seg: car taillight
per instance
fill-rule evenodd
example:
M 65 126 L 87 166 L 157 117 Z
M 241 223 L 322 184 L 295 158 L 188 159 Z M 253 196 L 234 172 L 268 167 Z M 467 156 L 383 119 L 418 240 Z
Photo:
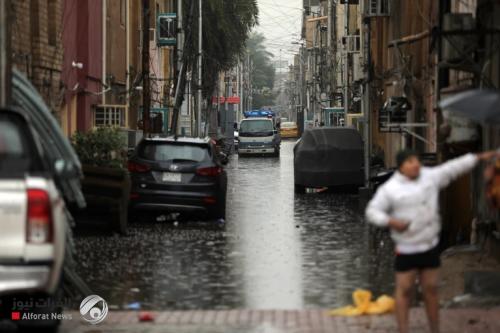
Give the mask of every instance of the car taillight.
M 223 170 L 222 169 L 221 167 L 207 167 L 205 168 L 201 168 L 197 169 L 196 173 L 201 176 L 205 176 L 214 177 L 221 174 Z
M 129 161 L 128 164 L 128 170 L 131 172 L 142 173 L 147 172 L 151 170 L 151 168 L 150 166 L 135 162 L 131 161 Z
M 27 189 L 27 228 L 26 239 L 28 243 L 34 243 L 38 244 L 51 242 L 53 238 L 53 224 L 50 199 L 48 194 L 46 191 L 37 189 Z
M 211 196 L 209 197 L 204 197 L 203 200 L 204 203 L 212 205 L 217 203 L 217 199 L 215 197 L 211 197 Z

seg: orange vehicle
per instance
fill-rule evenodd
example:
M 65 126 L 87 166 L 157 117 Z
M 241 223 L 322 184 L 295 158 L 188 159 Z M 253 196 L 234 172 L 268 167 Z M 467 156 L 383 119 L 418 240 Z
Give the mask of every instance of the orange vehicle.
M 280 136 L 283 138 L 297 138 L 299 135 L 298 127 L 296 123 L 294 122 L 284 122 L 281 124 L 280 131 Z

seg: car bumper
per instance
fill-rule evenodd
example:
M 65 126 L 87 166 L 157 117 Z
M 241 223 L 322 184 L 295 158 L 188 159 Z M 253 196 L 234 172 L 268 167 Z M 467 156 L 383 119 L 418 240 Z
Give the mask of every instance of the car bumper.
M 238 153 L 241 154 L 255 155 L 264 154 L 272 154 L 276 153 L 276 148 L 274 147 L 268 147 L 252 148 L 244 147 L 246 148 L 240 147 L 239 146 Z
M 130 201 L 130 207 L 135 210 L 152 211 L 162 211 L 179 212 L 206 213 L 217 204 L 218 196 L 216 192 L 202 192 L 196 193 L 192 192 L 168 191 L 141 191 L 139 192 L 133 192 L 134 194 Z
M 364 176 L 363 172 L 359 171 L 332 171 L 328 172 L 314 171 L 307 171 L 295 170 L 294 175 L 294 181 L 296 185 L 301 185 L 307 187 L 323 187 L 346 186 L 362 186 L 364 183 Z
M 51 274 L 51 267 L 47 265 L 0 265 L 0 293 L 8 293 L 35 290 L 45 291 L 48 287 Z
M 299 132 L 283 132 L 280 134 L 281 138 L 297 138 L 299 136 L 298 133 Z

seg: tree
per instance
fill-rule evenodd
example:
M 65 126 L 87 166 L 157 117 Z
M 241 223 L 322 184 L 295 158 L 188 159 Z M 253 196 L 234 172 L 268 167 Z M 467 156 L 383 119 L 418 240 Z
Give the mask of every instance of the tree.
M 236 63 L 245 50 L 247 40 L 251 30 L 258 22 L 258 8 L 256 0 L 203 0 L 203 94 L 205 98 L 211 97 L 220 72 L 231 69 Z M 198 41 L 198 35 L 195 33 L 188 48 L 189 52 L 188 61 L 188 67 L 192 70 L 194 75 L 196 75 L 196 53 Z M 194 20 L 192 27 L 193 31 L 197 31 L 198 27 L 198 21 Z
M 252 33 L 247 42 L 247 52 L 248 52 L 253 65 L 252 70 L 253 102 L 253 106 L 255 109 L 274 104 L 275 97 L 272 91 L 275 77 L 275 70 L 272 61 L 273 54 L 267 51 L 265 45 L 265 37 L 259 33 Z
M 203 63 L 202 74 L 204 99 L 212 96 L 220 73 L 233 67 L 245 50 L 247 40 L 251 30 L 258 22 L 258 8 L 256 0 L 203 0 Z M 185 67 L 179 74 L 177 91 L 181 92 L 185 91 L 187 69 L 191 71 L 196 78 L 196 61 L 198 46 L 198 20 L 193 18 L 198 15 L 198 7 L 195 0 L 177 0 L 183 2 L 183 14 L 184 30 L 186 37 L 184 48 L 183 60 Z M 178 92 L 174 106 L 174 112 L 172 124 L 172 132 L 176 133 L 180 106 L 184 95 Z

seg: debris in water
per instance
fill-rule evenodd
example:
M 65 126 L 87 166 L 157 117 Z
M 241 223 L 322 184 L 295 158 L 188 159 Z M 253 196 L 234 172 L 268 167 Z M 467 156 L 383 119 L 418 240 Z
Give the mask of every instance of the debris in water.
M 154 321 L 154 317 L 152 313 L 148 312 L 142 312 L 140 313 L 139 314 L 139 321 L 142 322 L 150 322 Z
M 134 303 L 130 303 L 124 307 L 126 308 L 124 309 L 131 310 L 139 310 L 141 308 L 141 304 L 138 302 L 132 302 Z

